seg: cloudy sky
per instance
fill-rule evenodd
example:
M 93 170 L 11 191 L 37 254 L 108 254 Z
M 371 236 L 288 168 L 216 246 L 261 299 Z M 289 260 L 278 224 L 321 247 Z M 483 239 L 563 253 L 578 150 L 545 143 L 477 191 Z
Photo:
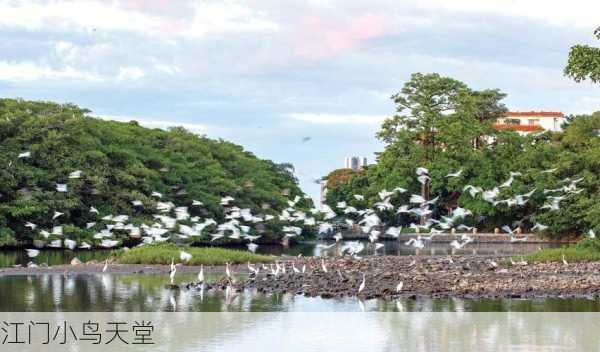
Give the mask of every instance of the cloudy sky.
M 600 2 L 585 0 L 558 1 L 538 0 L 404 0 L 214 1 L 131 0 L 127 1 L 0 1 L 0 96 L 75 103 L 91 109 L 96 115 L 119 120 L 137 120 L 150 127 L 183 126 L 195 132 L 239 143 L 260 157 L 294 164 L 304 190 L 317 196 L 319 187 L 310 181 L 342 166 L 345 155 L 365 155 L 373 162 L 375 152 L 382 148 L 374 136 L 382 120 L 395 110 L 390 98 L 414 72 L 436 72 L 462 80 L 474 89 L 499 88 L 508 94 L 506 103 L 512 110 L 558 110 L 568 113 L 582 113 L 600 110 L 600 86 L 573 83 L 561 75 L 570 45 L 577 43 L 595 44 L 592 33 L 599 24 Z

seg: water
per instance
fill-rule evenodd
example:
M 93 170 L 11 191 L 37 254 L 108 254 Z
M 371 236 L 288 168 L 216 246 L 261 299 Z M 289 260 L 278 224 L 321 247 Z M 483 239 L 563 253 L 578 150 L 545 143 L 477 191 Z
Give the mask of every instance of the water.
M 333 299 L 310 298 L 288 294 L 261 295 L 249 289 L 237 295 L 221 291 L 200 292 L 193 290 L 174 291 L 164 288 L 169 278 L 165 275 L 91 274 L 68 276 L 47 274 L 26 276 L 0 276 L 0 311 L 133 311 L 148 312 L 157 311 L 252 312 L 318 312 L 351 311 L 425 311 L 429 312 L 460 311 L 485 312 L 492 311 L 587 311 L 600 312 L 600 301 L 583 299 L 487 300 L 438 299 L 411 299 L 390 301 L 380 300 L 359 301 L 355 298 Z M 502 243 L 472 243 L 453 253 L 458 254 L 480 255 L 489 254 L 500 255 L 523 254 L 545 247 L 557 246 L 554 244 Z M 70 263 L 74 256 L 85 262 L 91 260 L 102 261 L 112 253 L 105 250 L 83 251 L 67 251 L 50 250 L 41 252 L 33 261 L 53 265 Z M 451 249 L 447 243 L 429 243 L 427 247 L 418 251 L 398 241 L 386 241 L 377 254 L 394 255 L 445 255 L 451 253 Z M 295 256 L 299 254 L 306 256 L 332 255 L 335 251 L 335 246 L 327 251 L 318 245 L 333 243 L 319 241 L 299 244 L 286 248 L 279 246 L 260 246 L 259 252 L 267 254 Z M 31 260 L 24 251 L 0 251 L 0 266 L 25 265 Z M 179 282 L 193 281 L 195 277 L 189 273 L 176 276 Z M 373 254 L 373 248 L 368 246 L 363 254 Z
M 0 302 L 0 311 L 40 311 L 44 312 L 61 311 L 67 312 L 86 311 L 133 311 L 142 312 L 165 311 L 240 312 L 358 312 L 362 311 L 387 312 L 405 311 L 410 312 L 504 312 L 508 311 L 527 312 L 600 312 L 600 300 L 582 299 L 487 299 L 476 300 L 452 299 L 406 299 L 387 301 L 378 299 L 363 301 L 353 298 L 333 299 L 311 298 L 298 295 L 286 294 L 263 295 L 250 290 L 237 294 L 220 290 L 201 292 L 197 290 L 182 290 L 174 291 L 164 287 L 168 280 L 167 275 L 95 274 L 86 274 L 70 276 L 45 274 L 36 276 L 8 276 L 0 277 L 0 291 L 2 295 Z M 178 275 L 177 282 L 193 281 L 194 276 L 189 274 Z M 215 276 L 208 276 L 206 280 L 214 280 Z

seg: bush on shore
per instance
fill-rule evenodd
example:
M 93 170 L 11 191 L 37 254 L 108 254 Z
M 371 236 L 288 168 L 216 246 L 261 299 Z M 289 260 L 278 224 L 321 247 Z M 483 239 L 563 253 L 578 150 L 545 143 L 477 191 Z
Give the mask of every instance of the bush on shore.
M 265 263 L 274 261 L 274 257 L 256 254 L 246 251 L 214 247 L 179 247 L 173 244 L 162 244 L 158 245 L 146 245 L 141 247 L 137 247 L 127 251 L 119 251 L 117 255 L 117 262 L 123 264 L 161 264 L 165 265 L 170 264 L 172 260 L 176 263 L 182 263 L 186 265 L 223 265 L 228 262 L 232 264 L 249 263 Z M 192 255 L 192 259 L 184 263 L 180 258 L 181 250 Z

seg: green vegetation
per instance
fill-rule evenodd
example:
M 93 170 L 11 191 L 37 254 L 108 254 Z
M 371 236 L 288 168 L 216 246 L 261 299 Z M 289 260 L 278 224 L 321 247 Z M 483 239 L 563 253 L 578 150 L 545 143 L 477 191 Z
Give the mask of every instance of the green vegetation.
M 572 246 L 560 248 L 555 248 L 543 249 L 526 256 L 525 259 L 530 262 L 562 262 L 563 256 L 564 255 L 565 260 L 570 263 L 581 262 L 600 261 L 600 250 L 596 248 L 581 246 L 580 242 L 579 244 Z M 595 246 L 598 246 L 600 243 L 596 241 Z M 581 242 L 588 241 L 587 239 Z
M 131 249 L 127 251 L 119 251 L 117 258 L 117 262 L 123 264 L 170 264 L 173 259 L 177 263 L 182 263 L 179 252 L 184 251 L 194 256 L 189 262 L 185 262 L 186 265 L 223 265 L 228 262 L 232 264 L 247 263 L 263 263 L 272 262 L 275 258 L 268 256 L 255 254 L 250 252 L 216 247 L 179 247 L 173 244 L 163 244 L 159 245 L 148 245 Z
M 363 208 L 381 200 L 377 193 L 383 189 L 406 188 L 407 192 L 393 195 L 391 201 L 396 205 L 408 204 L 410 194 L 423 194 L 441 199 L 434 205 L 432 217 L 439 218 L 458 205 L 470 210 L 475 214 L 466 219 L 466 225 L 473 225 L 484 231 L 507 225 L 528 230 L 537 222 L 550 226 L 542 233 L 549 237 L 560 238 L 579 235 L 591 229 L 600 232 L 600 113 L 570 117 L 563 133 L 553 132 L 540 132 L 522 136 L 511 130 L 496 130 L 492 123 L 506 111 L 502 101 L 505 96 L 502 92 L 492 89 L 477 91 L 456 80 L 435 74 L 414 74 L 398 94 L 392 97 L 397 107 L 397 114 L 384 122 L 377 136 L 385 143 L 385 150 L 378 155 L 377 163 L 360 172 L 343 174 L 344 178 L 337 177 L 336 185 L 328 187 L 327 202 L 332 207 L 344 200 L 351 206 Z M 465 185 L 479 186 L 486 190 L 493 189 L 508 179 L 511 171 L 523 173 L 508 187 L 499 189 L 498 199 L 507 199 L 537 189 L 523 206 L 510 206 L 505 203 L 493 204 L 482 199 L 480 195 L 473 197 L 463 189 Z M 389 225 L 406 226 L 419 220 L 413 213 L 396 214 L 395 209 L 377 213 Z M 422 189 L 415 173 L 417 166 L 429 169 L 431 178 L 426 188 Z M 561 201 L 559 210 L 540 209 L 548 200 L 548 195 L 566 195 Z M 570 180 L 584 178 L 577 185 L 577 193 L 543 192 L 544 189 L 556 189 L 568 186 Z M 450 178 L 445 175 L 462 169 L 460 176 Z M 353 194 L 365 195 L 365 200 L 354 199 Z M 550 169 L 557 169 L 552 172 L 543 172 Z
M 588 46 L 589 45 L 576 45 L 571 48 L 569 53 L 567 66 L 565 68 L 564 73 L 578 82 L 588 79 L 596 83 L 600 82 L 600 48 Z M 595 30 L 594 33 L 597 39 L 600 39 L 600 27 Z
M 34 240 L 45 240 L 40 235 L 40 229 L 48 230 L 57 225 L 63 225 L 64 237 L 94 245 L 100 241 L 92 236 L 107 225 L 99 219 L 108 214 L 129 216 L 128 222 L 137 226 L 154 222 L 157 201 L 172 202 L 177 206 L 188 206 L 191 215 L 202 219 L 213 218 L 219 223 L 225 217 L 219 200 L 224 196 L 235 197 L 234 205 L 243 208 L 250 208 L 254 215 L 275 215 L 288 206 L 286 201 L 299 195 L 301 199 L 296 208 L 302 209 L 312 205 L 310 200 L 304 199 L 289 164 L 278 164 L 258 158 L 238 145 L 197 135 L 178 127 L 168 131 L 144 128 L 133 121 L 127 123 L 101 120 L 90 116 L 89 111 L 70 104 L 61 104 L 10 99 L 0 99 L 0 212 L 0 246 L 15 245 L 28 245 Z M 258 242 L 270 242 L 282 239 L 281 224 L 275 221 L 263 226 L 254 226 L 250 235 L 262 235 Z M 210 238 L 207 234 L 215 228 L 210 226 L 194 242 L 206 243 Z M 129 241 L 129 233 L 116 231 L 116 240 Z M 68 192 L 56 192 L 56 184 L 67 184 Z M 82 171 L 80 178 L 70 179 L 69 174 L 77 169 Z M 163 193 L 162 200 L 150 196 L 153 191 Z M 143 207 L 133 207 L 133 200 L 143 201 Z M 100 216 L 89 212 L 91 205 L 99 210 Z M 25 227 L 26 222 L 37 224 L 36 230 Z M 65 214 L 56 219 L 52 219 L 55 210 Z M 202 206 L 191 206 L 194 199 L 203 202 Z M 20 153 L 30 152 L 31 156 L 19 158 Z M 96 222 L 95 227 L 87 228 L 86 223 Z

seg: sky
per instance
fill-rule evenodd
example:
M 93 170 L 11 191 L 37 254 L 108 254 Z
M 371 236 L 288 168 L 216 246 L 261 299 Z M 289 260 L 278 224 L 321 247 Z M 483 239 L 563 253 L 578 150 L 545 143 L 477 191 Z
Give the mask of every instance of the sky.
M 313 181 L 344 165 L 344 157 L 352 155 L 366 156 L 372 164 L 383 145 L 374 137 L 382 121 L 396 111 L 390 96 L 398 91 L 414 72 L 436 72 L 462 81 L 474 89 L 498 88 L 509 95 L 504 102 L 512 110 L 555 110 L 570 114 L 589 113 L 600 110 L 600 85 L 573 82 L 562 74 L 570 45 L 579 44 L 600 45 L 591 34 L 599 24 L 600 2 L 585 0 L 558 1 L 538 0 L 403 0 L 211 1 L 160 0 L 94 1 L 28 1 L 0 0 L 0 96 L 73 103 L 91 109 L 95 116 L 122 121 L 137 120 L 143 125 L 155 128 L 182 126 L 194 132 L 238 143 L 261 158 L 293 163 L 302 188 L 317 199 L 320 187 Z

